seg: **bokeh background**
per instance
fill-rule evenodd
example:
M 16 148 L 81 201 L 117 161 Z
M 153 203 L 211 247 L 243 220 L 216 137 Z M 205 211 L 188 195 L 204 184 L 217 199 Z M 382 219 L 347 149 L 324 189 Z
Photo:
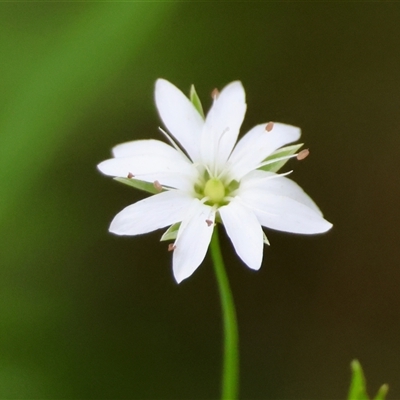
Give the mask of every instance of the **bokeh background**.
M 0 399 L 213 399 L 219 396 L 222 333 L 218 294 L 211 264 L 208 258 L 192 277 L 178 286 L 173 279 L 167 244 L 159 242 L 160 232 L 138 237 L 117 237 L 108 233 L 109 222 L 120 209 L 146 196 L 97 173 L 96 164 L 110 156 L 111 146 L 128 140 L 161 137 L 157 129 L 160 124 L 153 98 L 154 81 L 161 76 L 187 92 L 193 82 L 208 109 L 211 90 L 240 78 L 247 92 L 248 110 L 242 132 L 259 123 L 274 120 L 300 126 L 311 156 L 301 163 L 291 162 L 292 176 L 315 200 L 335 227 L 325 235 L 306 237 L 268 231 L 271 247 L 265 249 L 263 268 L 257 273 L 243 266 L 223 234 L 223 250 L 237 306 L 240 327 L 241 389 L 242 399 L 345 399 L 350 381 L 350 360 L 357 358 L 363 363 L 371 395 L 385 381 L 390 385 L 389 399 L 400 399 L 400 264 L 399 260 L 400 188 L 399 176 L 400 122 L 400 4 L 395 2 L 211 2 L 31 3 L 0 3 L 0 354 Z

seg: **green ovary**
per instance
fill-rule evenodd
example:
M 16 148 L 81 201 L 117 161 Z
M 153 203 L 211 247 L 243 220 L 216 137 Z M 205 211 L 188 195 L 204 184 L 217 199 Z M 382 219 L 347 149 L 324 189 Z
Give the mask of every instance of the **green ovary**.
M 220 180 L 213 178 L 207 181 L 204 188 L 204 195 L 209 198 L 209 202 L 216 204 L 221 203 L 225 196 L 225 188 L 223 184 Z

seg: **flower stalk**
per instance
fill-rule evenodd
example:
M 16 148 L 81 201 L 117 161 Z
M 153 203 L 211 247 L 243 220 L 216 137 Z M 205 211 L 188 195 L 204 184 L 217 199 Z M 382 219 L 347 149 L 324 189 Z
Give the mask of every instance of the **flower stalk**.
M 220 249 L 218 233 L 218 228 L 215 226 L 211 241 L 210 249 L 219 290 L 223 317 L 224 343 L 224 352 L 222 372 L 222 389 L 221 400 L 232 400 L 237 399 L 238 395 L 239 379 L 239 362 L 238 339 L 238 330 L 236 314 L 233 298 Z

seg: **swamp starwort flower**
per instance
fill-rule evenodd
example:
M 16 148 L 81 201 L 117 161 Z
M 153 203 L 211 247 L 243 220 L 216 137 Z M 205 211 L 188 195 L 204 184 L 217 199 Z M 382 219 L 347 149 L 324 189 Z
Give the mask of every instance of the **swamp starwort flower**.
M 138 235 L 170 226 L 161 240 L 175 239 L 169 248 L 173 253 L 173 273 L 178 283 L 191 275 L 203 261 L 209 246 L 215 224 L 221 221 L 238 255 L 249 268 L 256 270 L 260 268 L 263 255 L 263 245 L 268 242 L 261 226 L 287 232 L 306 234 L 323 233 L 333 225 L 324 219 L 320 210 L 307 194 L 295 183 L 276 171 L 290 158 L 303 159 L 308 153 L 307 149 L 295 154 L 302 145 L 282 146 L 300 139 L 300 128 L 280 123 L 265 123 L 255 126 L 237 142 L 239 131 L 246 111 L 245 94 L 242 84 L 238 81 L 232 82 L 220 92 L 213 91 L 213 104 L 205 119 L 199 99 L 192 86 L 191 101 L 176 87 L 164 79 L 158 79 L 155 88 L 155 101 L 162 120 L 173 138 L 165 131 L 161 130 L 172 145 L 156 140 L 138 140 L 120 144 L 113 148 L 113 158 L 100 163 L 98 167 L 100 171 L 121 181 L 156 194 L 129 206 L 116 215 L 110 226 L 110 232 L 120 235 Z

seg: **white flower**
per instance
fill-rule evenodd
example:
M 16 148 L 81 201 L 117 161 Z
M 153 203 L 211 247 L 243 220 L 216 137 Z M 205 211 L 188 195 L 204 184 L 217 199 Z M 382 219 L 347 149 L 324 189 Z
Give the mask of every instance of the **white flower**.
M 121 144 L 113 148 L 113 158 L 100 163 L 98 167 L 102 173 L 132 181 L 134 186 L 154 189 L 154 195 L 129 206 L 116 215 L 110 226 L 110 232 L 120 235 L 136 235 L 171 226 L 164 235 L 164 239 L 177 238 L 170 248 L 173 252 L 173 273 L 178 283 L 190 276 L 202 262 L 206 254 L 216 222 L 222 222 L 238 255 L 249 268 L 256 270 L 260 268 L 263 255 L 263 244 L 268 242 L 261 226 L 282 231 L 306 234 L 322 233 L 330 229 L 332 225 L 324 219 L 320 210 L 311 199 L 296 183 L 282 175 L 276 174 L 271 166 L 278 168 L 289 158 L 297 156 L 300 160 L 305 153 L 293 154 L 301 145 L 279 148 L 300 138 L 300 128 L 278 123 L 264 123 L 256 126 L 237 142 L 239 132 L 246 110 L 245 93 L 241 83 L 237 81 L 229 84 L 220 93 L 214 92 L 214 102 L 207 116 L 203 118 L 201 108 L 191 101 L 177 88 L 166 80 L 158 79 L 155 88 L 155 100 L 160 116 L 166 127 L 180 146 L 163 130 L 172 146 L 157 140 L 138 140 Z

